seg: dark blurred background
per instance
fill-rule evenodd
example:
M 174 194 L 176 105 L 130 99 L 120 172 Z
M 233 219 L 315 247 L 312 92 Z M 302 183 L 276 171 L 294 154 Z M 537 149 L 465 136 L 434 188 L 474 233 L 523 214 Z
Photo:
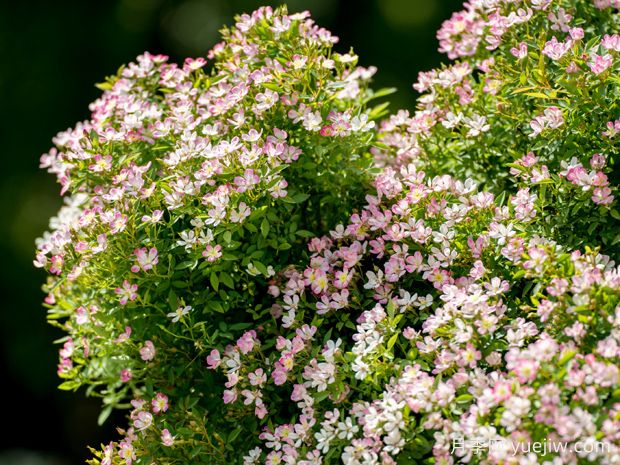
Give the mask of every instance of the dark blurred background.
M 88 104 L 100 94 L 94 85 L 145 50 L 170 55 L 173 61 L 182 62 L 184 57 L 204 55 L 219 39 L 219 27 L 232 23 L 234 14 L 251 11 L 262 4 L 278 5 L 282 2 L 243 0 L 66 0 L 54 1 L 2 0 L 0 5 L 0 156 L 2 161 L 0 179 L 0 280 L 2 304 L 0 315 L 0 465 L 81 464 L 89 455 L 87 445 L 96 446 L 115 437 L 113 418 L 102 428 L 96 426 L 99 402 L 79 394 L 58 391 L 56 374 L 57 348 L 51 342 L 62 335 L 46 324 L 40 288 L 45 273 L 32 267 L 34 240 L 46 229 L 49 218 L 60 206 L 59 189 L 52 176 L 38 169 L 39 155 L 49 149 L 54 134 L 88 118 Z M 341 38 L 336 50 L 346 52 L 352 45 L 360 58 L 360 64 L 378 66 L 375 87 L 398 87 L 400 92 L 391 96 L 392 109 L 414 107 L 415 92 L 410 88 L 419 71 L 437 66 L 442 59 L 437 52 L 436 28 L 462 5 L 460 0 L 360 0 L 352 2 L 332 0 L 289 0 L 289 11 L 310 10 L 317 22 Z

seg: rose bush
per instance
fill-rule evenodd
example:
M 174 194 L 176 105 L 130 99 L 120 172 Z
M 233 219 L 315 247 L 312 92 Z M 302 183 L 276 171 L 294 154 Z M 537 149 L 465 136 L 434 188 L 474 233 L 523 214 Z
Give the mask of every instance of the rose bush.
M 88 393 L 103 397 L 102 422 L 115 407 L 131 409 L 120 438 L 94 452 L 93 464 L 316 464 L 510 463 L 527 464 L 618 463 L 620 452 L 620 272 L 614 262 L 620 246 L 616 190 L 618 64 L 617 4 L 607 0 L 471 1 L 441 27 L 439 48 L 457 63 L 421 75 L 415 88 L 422 92 L 416 113 L 398 112 L 375 127 L 374 121 L 385 113 L 385 103 L 370 109 L 369 102 L 388 93 L 367 87 L 374 70 L 356 67 L 356 55 L 332 52 L 336 38 L 302 14 L 264 8 L 242 16 L 208 55 L 214 69 L 205 73 L 205 59 L 189 59 L 180 67 L 147 53 L 101 85 L 104 93 L 92 106 L 92 119 L 58 135 L 41 165 L 57 176 L 68 201 L 38 244 L 36 264 L 49 270 L 46 301 L 50 321 L 65 332 L 58 370 L 66 390 L 87 386 Z M 545 440 L 570 445 L 565 449 L 535 453 L 525 445 Z M 498 447 L 455 447 L 484 439 Z M 577 443 L 598 447 L 575 450 Z

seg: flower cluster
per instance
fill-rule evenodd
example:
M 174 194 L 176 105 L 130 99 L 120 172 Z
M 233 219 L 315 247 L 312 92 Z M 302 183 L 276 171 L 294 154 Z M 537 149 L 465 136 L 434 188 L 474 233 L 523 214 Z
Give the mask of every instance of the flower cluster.
M 50 317 L 70 333 L 76 350 L 61 353 L 61 371 L 68 380 L 67 390 L 86 382 L 118 383 L 116 389 L 126 391 L 125 383 L 139 385 L 147 368 L 125 359 L 127 343 L 135 349 L 147 340 L 158 340 L 154 346 L 174 346 L 176 336 L 197 331 L 212 334 L 219 323 L 238 318 L 227 313 L 261 310 L 266 282 L 280 267 L 297 260 L 304 238 L 325 231 L 330 224 L 345 217 L 362 198 L 367 184 L 370 156 L 365 148 L 373 138 L 374 118 L 380 115 L 364 110 L 373 93 L 366 87 L 375 69 L 355 67 L 356 55 L 330 52 L 337 38 L 315 25 L 306 13 L 288 15 L 284 10 L 263 9 L 240 17 L 234 29 L 224 31 L 224 41 L 211 50 L 212 72 L 205 72 L 206 59 L 187 59 L 183 66 L 168 63 L 166 56 L 144 54 L 100 86 L 105 92 L 91 107 L 91 119 L 55 137 L 56 147 L 41 158 L 41 165 L 57 176 L 63 192 L 72 194 L 51 225 L 52 231 L 39 240 L 35 266 L 46 267 L 53 277 L 47 285 Z M 159 325 L 168 326 L 168 316 L 177 327 L 173 331 L 157 329 Z M 113 404 L 124 396 L 115 394 L 107 402 Z
M 382 164 L 407 164 L 412 162 L 432 175 L 448 174 L 471 177 L 498 195 L 524 187 L 538 193 L 548 218 L 540 223 L 539 233 L 573 247 L 601 246 L 614 257 L 618 256 L 620 216 L 614 201 L 617 196 L 617 180 L 613 172 L 618 146 L 616 123 L 619 110 L 617 106 L 620 28 L 617 18 L 618 3 L 609 1 L 543 0 L 505 1 L 467 1 L 466 9 L 445 22 L 438 33 L 440 48 L 454 62 L 439 69 L 421 73 L 414 87 L 420 94 L 417 111 L 412 114 L 402 110 L 382 123 L 381 140 L 389 149 L 376 149 L 375 154 Z M 513 178 L 508 169 L 531 152 L 550 175 Z M 588 172 L 588 162 L 595 156 L 611 161 Z M 564 172 L 581 165 L 575 176 L 569 177 Z M 569 182 L 584 190 L 569 188 Z
M 421 75 L 414 88 L 422 93 L 416 113 L 398 112 L 374 127 L 386 105 L 367 108 L 368 101 L 388 93 L 367 88 L 375 68 L 356 67 L 357 56 L 332 51 L 336 38 L 302 14 L 267 7 L 240 17 L 205 58 L 189 59 L 180 67 L 148 52 L 101 85 L 103 96 L 91 105 L 92 119 L 55 137 L 56 147 L 42 157 L 42 165 L 57 176 L 67 200 L 38 244 L 35 265 L 49 271 L 45 300 L 50 322 L 65 331 L 58 370 L 66 391 L 88 385 L 88 393 L 103 397 L 102 422 L 115 407 L 132 407 L 120 438 L 93 452 L 92 465 L 121 465 L 167 463 L 269 465 L 557 464 L 617 464 L 620 454 L 620 269 L 615 263 L 619 250 L 616 159 L 620 121 L 617 107 L 620 30 L 613 0 L 472 0 L 439 29 L 440 49 L 457 62 Z M 531 443 L 560 443 L 569 447 L 532 451 Z
M 613 463 L 620 450 L 616 432 L 620 422 L 614 413 L 618 407 L 620 336 L 620 271 L 607 257 L 592 251 L 571 253 L 553 242 L 527 232 L 537 213 L 531 196 L 520 193 L 511 198 L 510 207 L 497 205 L 491 193 L 477 192 L 472 182 L 461 183 L 445 176 L 428 179 L 412 165 L 402 168 L 399 176 L 389 168 L 376 179 L 377 193 L 360 214 L 353 215 L 348 226 L 338 226 L 329 235 L 312 241 L 309 247 L 313 254 L 306 269 L 283 273 L 280 287 L 271 291 L 280 299 L 271 311 L 294 348 L 299 331 L 311 324 L 313 339 L 324 342 L 323 348 L 307 356 L 263 352 L 276 387 L 290 384 L 290 398 L 301 409 L 298 423 L 270 424 L 262 435 L 262 447 L 250 449 L 245 462 L 301 464 L 330 463 L 331 456 L 347 464 L 441 463 L 538 463 L 521 444 L 552 439 L 570 444 L 598 440 L 605 446 L 587 456 L 598 463 Z M 453 449 L 454 439 L 469 442 L 482 438 L 505 446 L 474 455 L 471 449 Z M 544 463 L 575 463 L 580 457 L 569 451 Z M 280 380 L 280 365 L 289 366 Z

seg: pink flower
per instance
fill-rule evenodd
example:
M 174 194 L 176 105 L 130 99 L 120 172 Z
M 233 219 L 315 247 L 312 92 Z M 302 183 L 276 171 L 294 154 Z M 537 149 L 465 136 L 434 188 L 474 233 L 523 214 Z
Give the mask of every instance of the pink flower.
M 462 367 L 467 367 L 472 368 L 476 367 L 477 361 L 481 359 L 481 352 L 477 350 L 471 343 L 467 343 L 466 349 L 460 351 L 458 355 L 457 364 Z
M 557 38 L 554 36 L 551 40 L 546 43 L 543 49 L 542 53 L 550 58 L 555 61 L 556 61 L 563 57 L 570 49 L 572 45 L 571 41 L 563 42 L 558 42 Z
M 526 260 L 523 264 L 524 269 L 532 269 L 539 273 L 542 272 L 542 267 L 548 257 L 544 249 L 536 247 L 532 247 L 528 249 L 527 253 L 529 256 L 529 260 Z
M 569 33 L 572 39 L 576 41 L 582 39 L 584 36 L 584 31 L 583 29 L 578 27 L 573 27 L 575 28 L 570 28 Z
M 514 56 L 519 60 L 524 58 L 527 56 L 528 48 L 526 42 L 522 42 L 519 44 L 519 48 L 515 48 L 513 47 L 510 51 L 513 56 Z
M 62 255 L 55 255 L 51 257 L 50 262 L 51 266 L 50 267 L 49 272 L 53 274 L 60 275 L 62 272 L 64 264 L 64 259 Z
M 510 383 L 506 381 L 499 381 L 494 385 L 492 393 L 494 398 L 496 402 L 501 402 L 506 400 L 511 397 L 512 393 L 512 387 Z
M 115 341 L 117 344 L 122 343 L 126 341 L 130 338 L 132 332 L 132 328 L 128 326 L 126 326 L 124 332 L 120 334 L 116 340 Z
M 553 129 L 557 129 L 564 124 L 564 120 L 562 112 L 558 107 L 552 106 L 544 109 L 544 116 L 546 119 L 548 126 Z
M 169 406 L 168 402 L 168 398 L 165 394 L 161 393 L 157 393 L 155 398 L 151 402 L 153 413 L 167 412 Z
M 149 222 L 154 224 L 159 222 L 163 216 L 163 211 L 159 210 L 154 210 L 151 215 L 144 215 L 141 219 L 142 222 Z
M 156 352 L 154 345 L 150 340 L 146 340 L 144 345 L 140 350 L 140 355 L 142 360 L 146 361 L 150 361 L 154 359 Z
M 592 72 L 598 75 L 602 73 L 608 69 L 612 65 L 613 61 L 613 57 L 609 54 L 602 55 L 594 54 L 591 56 L 591 60 L 588 65 Z
M 108 171 L 112 166 L 112 157 L 109 155 L 105 156 L 99 155 L 95 155 L 93 159 L 94 163 L 89 166 L 89 170 L 95 172 L 99 172 Z
M 237 346 L 243 354 L 247 354 L 253 350 L 256 339 L 256 332 L 253 330 L 244 333 L 237 341 Z
M 237 397 L 237 393 L 236 389 L 228 389 L 223 391 L 223 400 L 225 404 L 228 404 L 233 402 L 236 401 Z
M 206 359 L 207 363 L 207 368 L 211 369 L 215 369 L 220 366 L 221 362 L 220 352 L 218 350 L 214 349 L 213 349 L 207 357 Z
M 572 15 L 568 14 L 564 8 L 558 8 L 557 12 L 550 12 L 548 15 L 548 19 L 552 22 L 551 29 L 554 30 L 560 30 L 563 32 L 567 32 L 569 29 L 569 24 L 572 19 Z
M 237 176 L 234 180 L 235 185 L 237 185 L 237 192 L 242 193 L 252 188 L 252 187 L 260 182 L 259 176 L 251 169 L 246 169 L 243 177 Z
M 615 137 L 619 132 L 620 134 L 620 119 L 606 123 L 607 130 L 602 133 L 604 136 L 609 137 Z
M 599 188 L 594 189 L 592 196 L 592 201 L 599 205 L 609 205 L 613 202 L 614 198 L 609 187 L 605 187 Z
M 334 135 L 334 127 L 331 125 L 325 125 L 323 126 L 322 126 L 319 132 L 321 136 L 328 137 L 330 137 Z
M 530 123 L 530 126 L 533 132 L 529 134 L 529 137 L 534 137 L 541 133 L 542 133 L 546 126 L 546 120 L 541 116 L 537 116 L 539 117 L 535 117 Z
M 513 371 L 521 383 L 526 383 L 535 380 L 538 369 L 538 362 L 533 360 L 525 359 L 519 359 Z
M 121 305 L 125 305 L 129 301 L 134 301 L 137 297 L 138 285 L 134 284 L 130 284 L 127 280 L 124 280 L 121 288 L 115 288 L 115 293 L 120 296 L 120 301 L 119 301 Z
M 403 335 L 406 339 L 411 340 L 415 339 L 418 335 L 418 333 L 411 327 L 405 327 L 403 331 Z
M 75 310 L 76 316 L 76 322 L 78 325 L 82 325 L 87 323 L 89 319 L 89 315 L 88 311 L 85 307 L 81 306 Z
M 63 376 L 61 375 L 68 373 L 72 368 L 73 370 L 73 363 L 71 359 L 66 358 L 62 358 L 59 363 L 57 368 L 57 372 L 59 376 Z
M 282 385 L 286 382 L 287 378 L 287 376 L 286 372 L 281 365 L 277 365 L 275 370 L 272 373 L 272 377 L 276 385 Z
M 120 378 L 121 382 L 125 383 L 131 380 L 132 376 L 132 373 L 130 369 L 122 369 L 120 373 Z
M 112 460 L 114 453 L 114 443 L 110 442 L 104 449 L 102 458 L 101 463 L 101 465 L 112 465 Z
M 303 69 L 306 65 L 308 58 L 308 57 L 296 54 L 292 56 L 292 60 L 288 63 L 292 68 L 296 70 Z
M 140 411 L 135 419 L 133 423 L 136 429 L 143 431 L 151 426 L 153 421 L 153 417 L 151 413 L 144 411 Z
M 615 51 L 620 52 L 620 35 L 616 34 L 611 35 L 605 34 L 601 42 L 601 46 L 606 49 Z
M 143 247 L 134 251 L 134 254 L 136 258 L 136 264 L 132 266 L 131 271 L 135 273 L 139 272 L 140 270 L 147 271 L 153 269 L 158 263 L 158 250 L 154 247 L 147 251 L 147 248 Z
M 169 447 L 173 445 L 174 443 L 175 437 L 173 437 L 168 429 L 167 428 L 162 430 L 161 435 L 161 441 L 164 446 Z
M 352 272 L 345 268 L 341 271 L 338 271 L 335 273 L 334 286 L 339 289 L 342 289 L 347 287 L 352 277 Z
M 205 247 L 207 248 L 202 252 L 203 257 L 207 258 L 207 261 L 212 262 L 216 261 L 216 260 L 222 256 L 221 249 L 222 251 L 222 248 L 220 244 L 213 246 L 210 244 Z
M 199 69 L 205 66 L 207 62 L 206 61 L 203 57 L 195 58 L 197 59 L 189 58 L 189 57 L 185 59 L 183 69 L 188 72 L 194 71 Z
M 265 406 L 262 400 L 258 398 L 255 404 L 255 414 L 259 419 L 263 419 L 268 413 L 268 411 Z
M 555 278 L 551 280 L 551 285 L 546 288 L 546 291 L 551 295 L 557 297 L 564 294 L 568 288 L 568 281 L 563 278 Z
M 604 155 L 600 154 L 594 154 L 591 158 L 589 162 L 592 169 L 596 170 L 600 170 L 605 167 L 606 163 L 606 158 Z
M 166 315 L 171 319 L 173 323 L 177 323 L 178 322 L 191 312 L 194 309 L 190 306 L 181 306 L 183 305 L 179 306 L 175 312 L 171 312 Z
M 125 460 L 125 465 L 131 465 L 136 458 L 135 452 L 133 446 L 130 442 L 126 441 L 122 441 L 119 445 L 119 449 L 118 453 L 119 457 Z
M 259 368 L 253 372 L 248 373 L 248 381 L 249 379 L 251 385 L 256 386 L 263 386 L 266 381 L 266 375 L 263 370 L 262 368 Z
M 271 188 L 269 188 L 270 195 L 275 198 L 282 198 L 287 196 L 287 192 L 286 187 L 287 189 L 288 184 L 286 180 L 283 179 L 278 182 L 274 184 Z

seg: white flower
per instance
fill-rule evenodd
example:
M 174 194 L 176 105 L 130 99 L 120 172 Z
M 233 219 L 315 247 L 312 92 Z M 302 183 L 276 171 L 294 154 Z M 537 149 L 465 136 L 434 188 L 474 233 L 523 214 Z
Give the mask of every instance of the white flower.
M 507 241 L 509 239 L 515 235 L 512 223 L 504 224 L 498 223 L 494 223 L 490 225 L 489 237 L 497 240 L 498 245 L 504 245 Z
M 134 421 L 134 425 L 140 432 L 150 427 L 153 421 L 153 415 L 148 412 L 142 411 L 138 413 L 138 415 Z
M 359 427 L 353 424 L 351 418 L 347 417 L 345 421 L 338 423 L 338 438 L 343 439 L 351 440 L 355 434 L 359 431 Z
M 184 306 L 186 307 L 179 306 L 175 312 L 171 312 L 166 315 L 170 318 L 171 318 L 173 323 L 174 323 L 178 322 L 181 318 L 188 314 L 192 309 L 192 307 L 190 306 Z
M 464 117 L 463 120 L 464 124 L 469 128 L 467 135 L 469 137 L 474 137 L 480 134 L 489 130 L 490 126 L 487 122 L 486 117 L 479 115 L 475 114 L 470 117 Z
M 337 53 L 333 55 L 337 58 L 335 59 L 342 63 L 350 63 L 356 61 L 358 58 L 358 56 L 353 54 L 347 54 L 349 53 L 342 55 Z
M 368 281 L 364 285 L 364 289 L 375 289 L 383 283 L 383 279 L 384 275 L 382 270 L 378 270 L 378 274 L 371 271 L 367 271 L 366 274 Z
M 369 366 L 361 357 L 357 357 L 351 366 L 352 371 L 353 370 L 355 378 L 359 380 L 364 380 L 369 374 Z
M 426 294 L 428 295 L 424 297 L 422 296 L 418 297 L 418 301 L 417 305 L 419 309 L 423 309 L 428 307 L 432 304 L 433 300 L 433 296 L 430 294 Z
M 247 265 L 246 272 L 252 276 L 256 276 L 260 275 L 260 271 L 255 267 L 255 265 L 251 262 Z
M 339 337 L 335 343 L 333 340 L 328 340 L 325 348 L 323 352 L 323 356 L 326 361 L 333 363 L 334 361 L 334 356 L 339 349 L 342 341 Z
M 192 230 L 181 231 L 180 234 L 181 239 L 177 241 L 177 245 L 184 247 L 186 251 L 190 251 L 196 243 L 197 241 L 196 233 Z
M 451 129 L 455 127 L 461 122 L 463 118 L 463 115 L 460 111 L 456 114 L 450 111 L 445 116 L 444 121 L 443 119 L 442 124 L 446 129 Z
M 321 127 L 322 123 L 322 119 L 320 114 L 317 110 L 317 112 L 309 112 L 303 116 L 303 125 L 306 130 L 311 131 L 318 131 Z
M 368 121 L 368 114 L 362 114 L 359 116 L 354 116 L 351 120 L 351 131 L 357 131 L 366 132 L 375 127 L 375 121 Z
M 317 449 L 321 450 L 322 454 L 326 454 L 329 450 L 330 443 L 336 436 L 331 427 L 329 429 L 323 428 L 315 434 L 315 438 L 317 441 Z

